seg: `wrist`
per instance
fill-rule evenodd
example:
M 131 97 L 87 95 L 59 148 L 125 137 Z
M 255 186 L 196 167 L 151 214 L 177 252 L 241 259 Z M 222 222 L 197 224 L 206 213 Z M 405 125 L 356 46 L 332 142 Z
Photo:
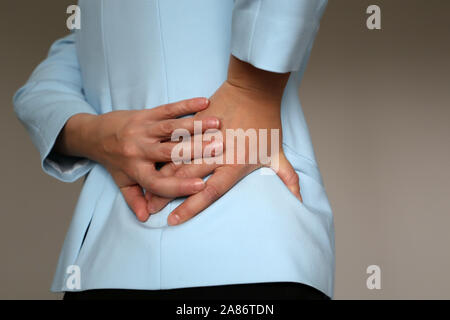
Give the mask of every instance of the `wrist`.
M 269 99 L 281 100 L 283 93 L 289 77 L 290 73 L 275 73 L 259 69 L 248 63 L 240 60 L 231 55 L 228 70 L 227 82 L 233 86 L 238 87 L 251 93 L 259 95 Z
M 56 145 L 55 146 L 57 151 L 63 154 L 71 156 L 88 158 L 92 160 L 97 161 L 96 151 L 98 143 L 96 141 L 100 135 L 96 134 L 99 127 L 100 116 L 86 113 L 80 113 L 69 118 L 65 125 Z

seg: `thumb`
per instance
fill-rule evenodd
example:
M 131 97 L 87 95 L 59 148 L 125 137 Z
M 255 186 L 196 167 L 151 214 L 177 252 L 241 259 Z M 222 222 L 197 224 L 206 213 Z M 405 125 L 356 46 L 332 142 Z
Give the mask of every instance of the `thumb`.
M 300 193 L 299 177 L 298 175 L 282 151 L 279 154 L 279 166 L 278 170 L 275 170 L 279 177 L 287 187 L 294 195 L 297 198 L 303 203 L 302 197 Z
M 144 195 L 142 188 L 138 184 L 134 185 L 122 187 L 121 186 L 120 190 L 126 202 L 131 209 L 135 214 L 139 221 L 144 222 L 148 220 L 149 214 L 147 208 L 147 201 Z

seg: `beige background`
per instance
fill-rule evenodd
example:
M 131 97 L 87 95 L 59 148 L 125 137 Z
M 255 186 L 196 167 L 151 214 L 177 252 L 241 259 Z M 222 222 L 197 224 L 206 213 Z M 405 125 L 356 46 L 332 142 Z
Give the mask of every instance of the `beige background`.
M 450 298 L 450 169 L 450 23 L 448 18 L 450 0 L 398 0 L 394 1 L 330 0 L 301 89 L 301 96 L 319 163 L 335 214 L 337 263 L 336 278 L 336 299 Z M 11 100 L 13 94 L 26 80 L 33 68 L 44 58 L 51 43 L 65 33 L 66 7 L 76 1 L 64 0 L 53 1 L 1 0 L 0 5 L 0 129 L 1 163 L 0 206 L 0 299 L 24 298 L 55 299 L 61 297 L 48 291 L 59 253 L 81 185 L 80 181 L 73 184 L 64 184 L 45 175 L 40 168 L 38 155 L 25 131 L 13 115 Z M 382 9 L 382 31 L 368 31 L 365 26 L 365 10 L 369 4 L 379 4 Z M 382 290 L 369 291 L 366 287 L 366 267 L 373 264 L 380 265 L 382 272 Z

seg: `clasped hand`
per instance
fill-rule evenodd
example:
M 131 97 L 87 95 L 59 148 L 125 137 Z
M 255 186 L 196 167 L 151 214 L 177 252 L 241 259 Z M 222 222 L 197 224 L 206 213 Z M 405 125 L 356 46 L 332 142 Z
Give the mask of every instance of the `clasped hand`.
M 168 225 L 177 225 L 187 221 L 215 202 L 243 178 L 255 170 L 264 167 L 272 168 L 293 194 L 301 201 L 298 175 L 284 155 L 281 142 L 282 136 L 280 110 L 281 99 L 273 97 L 262 92 L 240 87 L 227 80 L 210 99 L 210 106 L 206 109 L 197 113 L 193 118 L 198 120 L 207 117 L 217 117 L 221 123 L 220 130 L 224 138 L 224 153 L 218 153 L 216 161 L 204 162 L 200 164 L 193 163 L 183 164 L 168 163 L 161 168 L 160 172 L 167 178 L 176 177 L 188 179 L 193 178 L 203 178 L 211 174 L 204 188 L 189 197 L 168 216 Z M 277 159 L 276 168 L 273 161 L 268 163 L 260 158 L 260 152 L 257 152 L 256 163 L 247 161 L 251 157 L 250 152 L 256 152 L 256 150 L 250 151 L 248 140 L 245 146 L 246 163 L 238 163 L 236 157 L 241 150 L 235 150 L 239 148 L 233 143 L 234 163 L 226 162 L 227 154 L 231 151 L 229 147 L 231 142 L 226 139 L 226 129 L 240 129 L 242 133 L 249 129 L 265 129 L 268 133 L 272 130 L 279 130 L 278 140 L 276 144 L 280 147 L 276 150 L 270 150 L 268 155 L 272 160 Z M 148 213 L 155 213 L 159 211 L 169 203 L 173 198 L 153 194 L 150 192 L 145 195 L 148 202 Z M 267 145 L 272 145 L 269 134 Z
M 177 225 L 187 221 L 215 202 L 243 178 L 255 170 L 264 167 L 273 169 L 289 190 L 301 201 L 299 177 L 285 156 L 282 147 L 282 131 L 280 110 L 282 95 L 290 74 L 276 74 L 258 69 L 231 56 L 227 79 L 209 100 L 205 98 L 195 98 L 157 107 L 152 109 L 115 111 L 100 115 L 80 114 L 71 117 L 66 124 L 55 146 L 56 152 L 74 156 L 86 157 L 103 165 L 111 175 L 121 192 L 127 204 L 135 214 L 138 220 L 143 222 L 166 206 L 172 199 L 183 196 L 189 197 L 168 216 L 168 225 Z M 214 144 L 214 152 L 209 154 L 209 160 L 220 159 L 223 161 L 206 161 L 175 164 L 172 157 L 174 149 L 181 142 L 171 141 L 172 133 L 178 129 L 183 129 L 191 134 L 195 134 L 195 121 L 201 121 L 202 132 L 213 130 L 220 131 L 224 140 L 201 143 L 202 151 Z M 266 149 L 267 159 L 261 159 L 262 153 L 249 147 L 250 143 L 245 140 L 243 148 L 228 139 L 226 132 L 232 130 L 243 132 L 250 130 L 269 133 L 276 129 L 277 135 L 268 134 L 265 139 L 268 146 L 275 146 Z M 185 160 L 195 159 L 196 152 L 184 156 Z M 262 136 L 256 133 L 257 145 L 260 149 Z M 238 156 L 243 150 L 245 154 L 245 161 L 239 161 Z M 191 114 L 196 114 L 189 118 L 179 118 Z M 205 183 L 204 178 L 210 175 Z M 195 150 L 195 144 L 190 150 Z

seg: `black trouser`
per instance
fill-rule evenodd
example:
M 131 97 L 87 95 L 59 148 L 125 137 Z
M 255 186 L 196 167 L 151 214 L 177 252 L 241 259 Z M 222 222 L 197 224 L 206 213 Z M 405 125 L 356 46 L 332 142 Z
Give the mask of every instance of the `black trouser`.
M 245 284 L 199 287 L 164 290 L 136 290 L 114 289 L 100 289 L 77 292 L 66 292 L 64 296 L 64 300 L 94 300 L 117 299 L 134 299 L 165 300 L 266 300 L 329 300 L 330 298 L 316 289 L 306 285 L 298 283 L 284 282 L 275 282 L 273 283 L 263 283 Z

